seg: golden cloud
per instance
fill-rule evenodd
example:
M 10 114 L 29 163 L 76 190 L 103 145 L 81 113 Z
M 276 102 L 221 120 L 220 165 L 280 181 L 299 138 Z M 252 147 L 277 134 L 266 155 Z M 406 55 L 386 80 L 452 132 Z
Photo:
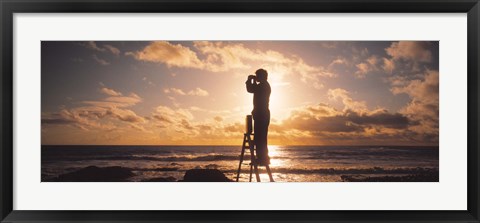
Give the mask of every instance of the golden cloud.
M 422 62 L 431 62 L 432 58 L 432 54 L 428 48 L 429 43 L 422 41 L 401 41 L 392 43 L 390 47 L 386 49 L 387 54 L 391 56 L 393 59 L 398 60 L 402 59 L 406 60 L 410 60 Z
M 100 89 L 101 92 L 107 95 L 112 96 L 119 96 L 123 95 L 121 93 L 114 90 L 110 88 L 104 87 Z
M 194 48 L 205 59 L 200 59 L 195 51 L 180 44 L 174 44 L 164 41 L 157 41 L 151 43 L 140 51 L 134 52 L 127 52 L 126 55 L 132 56 L 138 60 L 165 64 L 169 67 L 192 68 L 211 71 L 212 72 L 224 72 L 239 69 L 243 70 L 252 69 L 249 64 L 252 62 L 263 64 L 263 66 L 268 69 L 271 74 L 277 75 L 281 78 L 286 75 L 294 76 L 299 75 L 301 80 L 306 83 L 310 83 L 316 88 L 323 88 L 320 77 L 333 77 L 337 75 L 321 66 L 312 66 L 306 63 L 302 58 L 295 56 L 287 56 L 279 52 L 271 50 L 265 51 L 250 49 L 239 43 L 231 43 L 200 41 L 194 42 Z
M 185 47 L 180 44 L 175 45 L 165 41 L 155 41 L 150 44 L 140 51 L 134 52 L 127 52 L 126 55 L 133 56 L 135 59 L 143 61 L 162 63 L 166 64 L 169 67 L 175 66 L 176 67 L 192 68 L 203 69 L 205 65 L 200 61 L 195 52 L 194 52 L 187 47 Z

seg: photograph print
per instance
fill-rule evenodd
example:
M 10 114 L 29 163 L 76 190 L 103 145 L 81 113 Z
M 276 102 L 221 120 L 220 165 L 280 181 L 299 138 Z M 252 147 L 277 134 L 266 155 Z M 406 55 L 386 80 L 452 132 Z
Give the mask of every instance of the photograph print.
M 439 41 L 265 41 L 41 41 L 41 151 L 41 182 L 323 182 L 439 182 Z

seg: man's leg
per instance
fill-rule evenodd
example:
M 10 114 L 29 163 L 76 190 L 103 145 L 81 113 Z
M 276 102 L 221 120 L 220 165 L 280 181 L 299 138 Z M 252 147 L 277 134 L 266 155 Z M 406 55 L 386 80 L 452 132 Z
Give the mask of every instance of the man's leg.
M 265 120 L 264 129 L 264 150 L 265 160 L 265 164 L 268 165 L 270 164 L 270 160 L 268 148 L 268 129 L 270 121 L 270 118 L 269 115 L 267 120 Z
M 256 119 L 254 125 L 254 138 L 256 149 L 256 154 L 260 165 L 265 165 L 269 164 L 268 150 L 267 141 L 267 134 L 269 121 L 268 120 L 260 119 Z
M 268 146 L 268 130 L 270 121 L 270 117 L 268 114 L 268 120 L 267 118 L 264 128 L 265 126 L 265 153 L 267 161 L 267 164 L 270 164 L 270 160 Z

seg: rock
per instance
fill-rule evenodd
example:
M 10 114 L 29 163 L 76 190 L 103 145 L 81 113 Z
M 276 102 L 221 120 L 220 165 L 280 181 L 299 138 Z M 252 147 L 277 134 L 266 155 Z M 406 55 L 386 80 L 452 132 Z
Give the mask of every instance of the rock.
M 144 182 L 176 182 L 176 178 L 172 177 L 165 177 L 167 178 L 161 177 L 157 177 L 159 178 L 153 178 L 141 181 Z
M 41 176 L 41 181 L 43 182 L 47 182 L 52 181 L 52 178 L 55 178 L 53 176 L 45 174 L 42 173 Z
M 135 175 L 129 168 L 119 167 L 121 166 L 103 167 L 90 166 L 68 173 L 60 175 L 51 181 L 64 182 L 125 182 L 129 178 Z
M 184 176 L 184 182 L 231 182 L 231 180 L 226 177 L 222 172 L 216 169 L 189 169 L 191 170 L 187 170 Z

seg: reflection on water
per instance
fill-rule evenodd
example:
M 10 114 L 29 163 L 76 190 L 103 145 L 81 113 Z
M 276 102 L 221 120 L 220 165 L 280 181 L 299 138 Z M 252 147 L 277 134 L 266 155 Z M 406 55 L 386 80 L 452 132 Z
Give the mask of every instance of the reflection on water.
M 88 166 L 96 166 L 100 167 L 117 166 L 132 168 L 136 176 L 130 180 L 138 181 L 158 177 L 174 177 L 182 180 L 186 170 L 200 168 L 218 169 L 223 172 L 231 179 L 235 179 L 241 150 L 241 146 L 42 146 L 42 177 L 51 177 Z M 413 174 L 426 168 L 438 169 L 438 147 L 364 146 L 277 146 L 269 145 L 269 152 L 271 159 L 271 167 L 275 181 L 280 182 L 314 182 L 341 181 L 341 175 L 400 175 Z M 241 181 L 248 181 L 249 173 L 249 166 L 245 164 L 242 168 Z M 269 181 L 264 167 L 260 167 L 262 181 Z M 249 154 L 247 150 L 244 163 L 249 163 Z
M 287 166 L 290 164 L 286 161 L 289 159 L 279 159 L 279 157 L 285 157 L 289 154 L 287 154 L 279 148 L 281 147 L 279 146 L 273 145 L 268 147 L 269 151 L 269 155 L 271 158 L 271 162 L 270 167 L 272 168 L 280 166 Z

